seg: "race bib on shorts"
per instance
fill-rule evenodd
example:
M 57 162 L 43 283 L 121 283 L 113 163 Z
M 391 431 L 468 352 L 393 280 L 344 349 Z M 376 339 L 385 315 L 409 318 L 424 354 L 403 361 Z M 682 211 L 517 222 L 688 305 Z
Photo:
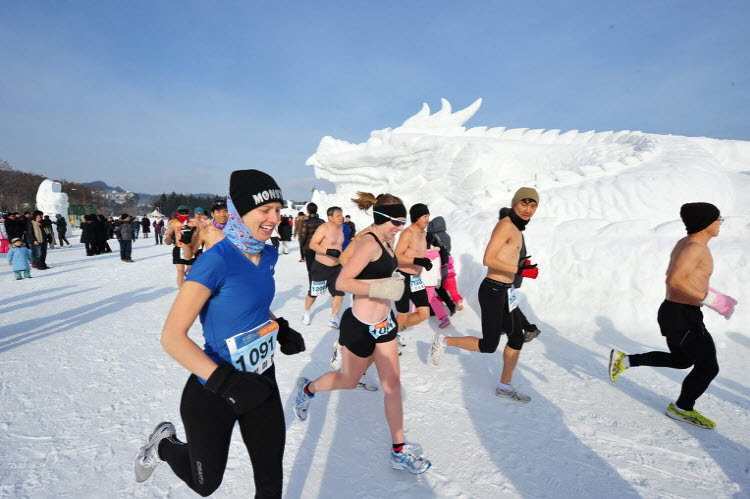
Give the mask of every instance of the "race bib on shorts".
M 245 332 L 240 333 L 225 340 L 227 344 L 233 365 L 239 370 L 247 372 L 262 373 L 273 365 L 273 359 L 275 352 L 279 327 L 275 321 L 269 320 L 257 327 Z
M 422 280 L 420 275 L 411 275 L 410 278 L 410 288 L 411 292 L 416 292 L 425 289 L 425 286 Z
M 376 339 L 391 332 L 396 326 L 395 322 L 393 320 L 390 314 L 385 320 L 379 323 L 373 325 L 369 325 L 369 331 L 372 336 Z
M 315 297 L 324 294 L 326 290 L 327 286 L 327 281 L 311 281 L 310 295 Z
M 511 286 L 508 291 L 508 308 L 509 312 L 512 312 L 518 305 L 516 290 L 514 286 Z

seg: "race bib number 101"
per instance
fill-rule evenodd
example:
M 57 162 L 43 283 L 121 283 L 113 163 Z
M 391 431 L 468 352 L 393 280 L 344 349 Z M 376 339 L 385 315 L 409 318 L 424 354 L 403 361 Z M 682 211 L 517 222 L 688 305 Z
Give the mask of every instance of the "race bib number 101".
M 275 352 L 279 326 L 276 322 L 270 320 L 257 327 L 229 338 L 225 340 L 227 344 L 233 365 L 239 370 L 247 372 L 262 373 L 273 365 L 273 359 Z
M 395 322 L 393 321 L 390 315 L 387 318 L 379 323 L 369 326 L 369 331 L 372 336 L 376 339 L 391 332 L 396 326 Z

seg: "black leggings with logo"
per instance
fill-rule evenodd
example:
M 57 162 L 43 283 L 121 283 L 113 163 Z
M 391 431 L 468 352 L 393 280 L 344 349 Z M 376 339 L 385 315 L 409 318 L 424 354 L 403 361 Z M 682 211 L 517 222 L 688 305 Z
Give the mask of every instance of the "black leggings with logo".
M 197 493 L 205 497 L 213 493 L 221 484 L 226 466 L 231 438 L 235 423 L 239 422 L 240 430 L 252 464 L 257 498 L 281 498 L 283 477 L 282 465 L 285 442 L 285 423 L 282 405 L 278 390 L 259 407 L 238 417 L 224 399 L 210 392 L 203 386 L 195 375 L 190 375 L 182 395 L 180 410 L 186 434 L 187 443 L 166 439 L 161 442 L 159 448 L 159 456 L 169 464 L 175 474 Z M 263 374 L 274 377 L 274 366 Z
M 667 367 L 681 369 L 693 368 L 683 381 L 681 392 L 676 404 L 680 409 L 693 410 L 695 402 L 706 390 L 719 371 L 716 349 L 713 339 L 702 322 L 703 317 L 699 307 L 664 301 L 659 310 L 658 319 L 662 332 L 666 337 L 669 352 L 655 351 L 640 354 L 628 355 L 631 367 L 642 366 Z

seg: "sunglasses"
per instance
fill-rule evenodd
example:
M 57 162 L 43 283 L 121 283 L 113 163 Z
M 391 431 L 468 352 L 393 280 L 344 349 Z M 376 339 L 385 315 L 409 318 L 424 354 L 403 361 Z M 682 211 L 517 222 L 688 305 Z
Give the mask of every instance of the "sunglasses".
M 405 225 L 406 221 L 391 217 L 380 212 L 374 211 L 373 212 L 374 214 L 378 214 L 385 217 L 389 219 L 394 226 L 398 227 L 404 225 Z

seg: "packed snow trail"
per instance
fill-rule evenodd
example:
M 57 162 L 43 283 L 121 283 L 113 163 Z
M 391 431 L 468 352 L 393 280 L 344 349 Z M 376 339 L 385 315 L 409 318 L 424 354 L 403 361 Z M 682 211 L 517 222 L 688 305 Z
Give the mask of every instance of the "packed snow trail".
M 389 434 L 383 413 L 382 392 L 351 391 L 322 394 L 313 399 L 307 422 L 296 421 L 292 408 L 294 382 L 300 374 L 313 378 L 328 369 L 332 343 L 338 332 L 327 328 L 331 299 L 318 299 L 313 309 L 313 324 L 305 328 L 300 321 L 306 285 L 305 268 L 295 249 L 280 257 L 276 275 L 277 289 L 273 310 L 305 335 L 308 351 L 296 356 L 277 355 L 277 374 L 288 426 L 285 460 L 285 497 L 381 498 L 386 497 L 750 497 L 750 392 L 745 369 L 750 346 L 743 323 L 732 319 L 729 333 L 715 333 L 721 372 L 696 407 L 717 422 L 718 429 L 709 431 L 678 423 L 662 413 L 677 395 L 685 371 L 649 368 L 628 369 L 613 385 L 607 378 L 609 348 L 633 352 L 665 348 L 655 321 L 656 302 L 644 314 L 653 319 L 648 330 L 627 334 L 608 316 L 580 317 L 565 302 L 537 303 L 533 298 L 535 283 L 524 285 L 522 306 L 543 335 L 525 346 L 513 382 L 534 398 L 529 404 L 518 404 L 493 395 L 501 366 L 501 356 L 447 350 L 438 368 L 428 363 L 427 356 L 436 318 L 407 331 L 408 344 L 401 358 L 407 440 L 420 443 L 433 466 L 424 476 L 392 471 L 388 464 Z M 74 247 L 49 251 L 49 271 L 33 271 L 31 280 L 14 281 L 7 265 L 0 272 L 0 497 L 196 497 L 163 463 L 145 484 L 135 484 L 131 460 L 157 422 L 170 419 L 184 437 L 178 404 L 187 373 L 159 347 L 160 330 L 177 289 L 169 248 L 141 238 L 134 243 L 133 264 L 122 263 L 116 253 L 88 258 L 74 238 Z M 254 494 L 251 465 L 236 431 L 223 484 L 214 497 L 249 497 Z M 466 260 L 458 282 L 469 306 L 452 318 L 454 332 L 479 335 L 477 293 L 481 264 Z M 661 287 L 661 276 L 653 276 L 643 287 Z M 720 323 L 707 311 L 708 330 Z M 190 336 L 199 340 L 200 325 L 194 325 Z M 731 271 L 717 268 L 720 277 Z

